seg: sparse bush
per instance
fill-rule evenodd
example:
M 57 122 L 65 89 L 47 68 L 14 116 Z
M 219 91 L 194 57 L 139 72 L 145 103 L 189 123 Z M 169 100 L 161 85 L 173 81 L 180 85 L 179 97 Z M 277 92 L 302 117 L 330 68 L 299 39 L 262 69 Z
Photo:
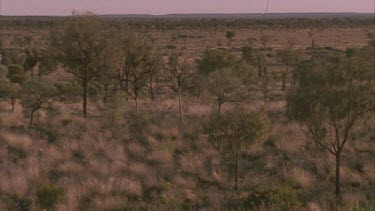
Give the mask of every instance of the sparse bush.
M 45 209 L 53 209 L 56 204 L 59 203 L 63 202 L 65 197 L 65 191 L 61 188 L 55 185 L 50 184 L 46 184 L 44 185 L 43 185 L 37 189 L 36 194 L 37 200 L 40 207 L 40 208 Z
M 296 192 L 288 186 L 271 186 L 267 187 L 263 187 L 259 188 L 249 195 L 244 201 L 244 207 L 254 209 L 275 207 L 279 210 L 297 210 L 302 204 L 298 199 Z
M 236 57 L 229 52 L 229 51 L 225 50 L 207 49 L 201 58 L 197 60 L 198 68 L 199 72 L 206 75 L 219 69 L 229 68 L 233 67 L 236 63 Z
M 46 110 L 51 109 L 52 102 L 57 95 L 58 95 L 57 90 L 55 84 L 51 79 L 40 77 L 40 78 L 27 81 L 24 86 L 23 93 L 21 100 L 22 103 L 27 110 L 25 111 L 30 111 L 30 115 L 29 128 L 31 128 L 33 124 L 34 120 L 34 114 L 40 110 L 44 109 Z
M 207 130 L 209 135 L 209 140 L 214 147 L 224 155 L 229 155 L 234 163 L 233 171 L 234 179 L 234 189 L 238 190 L 238 174 L 239 162 L 243 150 L 257 143 L 265 141 L 271 128 L 270 122 L 264 112 L 251 112 L 241 108 L 236 108 L 235 110 L 224 113 L 223 116 L 213 118 Z
M 233 41 L 233 39 L 235 36 L 236 35 L 235 32 L 232 31 L 228 31 L 225 36 L 226 36 L 227 40 L 228 38 L 228 44 L 230 48 Z

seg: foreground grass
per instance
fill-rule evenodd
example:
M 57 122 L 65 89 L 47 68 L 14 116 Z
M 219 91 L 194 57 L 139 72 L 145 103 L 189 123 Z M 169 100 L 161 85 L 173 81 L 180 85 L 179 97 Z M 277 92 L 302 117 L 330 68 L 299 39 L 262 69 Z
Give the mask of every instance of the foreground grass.
M 37 123 L 34 129 L 26 129 L 27 118 L 23 116 L 22 109 L 18 104 L 14 113 L 9 112 L 7 103 L 1 103 L 0 156 L 1 169 L 0 174 L 0 209 L 19 210 L 29 208 L 36 211 L 46 208 L 61 210 L 179 210 L 186 209 L 239 210 L 243 209 L 286 210 L 300 209 L 307 210 L 332 210 L 334 205 L 333 183 L 334 179 L 334 161 L 331 156 L 311 145 L 296 125 L 286 122 L 283 116 L 283 105 L 278 102 L 270 103 L 269 112 L 273 125 L 272 134 L 265 143 L 242 152 L 240 162 L 238 191 L 233 190 L 232 160 L 220 155 L 207 140 L 204 130 L 211 107 L 196 100 L 190 100 L 186 103 L 187 119 L 183 128 L 178 127 L 177 102 L 169 101 L 146 102 L 142 104 L 142 113 L 137 116 L 133 115 L 134 111 L 125 109 L 131 107 L 131 102 L 126 102 L 117 109 L 101 110 L 99 106 L 93 106 L 90 112 L 96 115 L 84 120 L 73 113 L 75 104 L 60 105 L 59 113 L 39 113 Z M 373 128 L 359 128 L 368 132 L 361 142 L 353 142 L 353 147 L 345 153 L 342 169 L 342 178 L 343 194 L 342 198 L 343 210 L 370 210 L 374 207 L 375 153 Z

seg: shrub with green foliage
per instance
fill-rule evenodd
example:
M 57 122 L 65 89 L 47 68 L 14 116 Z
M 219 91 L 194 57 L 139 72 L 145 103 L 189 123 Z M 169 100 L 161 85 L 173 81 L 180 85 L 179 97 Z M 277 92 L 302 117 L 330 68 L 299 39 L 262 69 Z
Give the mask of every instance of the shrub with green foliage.
M 208 49 L 204 52 L 202 58 L 197 60 L 198 68 L 199 72 L 204 74 L 208 74 L 215 71 L 219 69 L 229 68 L 233 67 L 236 63 L 236 57 L 226 50 Z
M 291 188 L 287 186 L 278 186 L 274 187 L 268 186 L 270 187 L 263 187 L 259 188 L 252 193 L 245 199 L 244 203 L 244 207 L 254 209 L 276 207 L 280 210 L 294 210 L 298 209 L 301 205 L 301 203 L 297 197 L 296 192 Z
M 63 202 L 63 201 L 65 197 L 65 192 L 62 188 L 52 184 L 44 184 L 46 185 L 42 185 L 37 191 L 36 194 L 38 203 L 41 208 L 46 209 L 51 209 L 58 203 Z

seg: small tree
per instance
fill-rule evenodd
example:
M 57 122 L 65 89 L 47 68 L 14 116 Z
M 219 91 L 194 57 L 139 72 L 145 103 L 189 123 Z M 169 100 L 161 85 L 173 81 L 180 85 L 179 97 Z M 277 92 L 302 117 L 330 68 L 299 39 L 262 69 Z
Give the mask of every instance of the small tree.
M 288 99 L 289 108 L 293 108 L 293 112 L 288 116 L 297 122 L 308 137 L 312 140 L 319 146 L 334 156 L 336 160 L 336 172 L 335 191 L 338 201 L 341 193 L 340 186 L 340 178 L 341 156 L 346 143 L 353 139 L 353 130 L 356 124 L 362 122 L 369 113 L 375 110 L 375 100 L 374 96 L 375 88 L 375 74 L 374 70 L 375 58 L 374 49 L 363 49 L 356 50 L 348 56 L 339 55 L 331 56 L 326 56 L 322 58 L 314 58 L 301 64 L 298 68 L 295 74 L 297 82 L 297 89 L 292 93 L 293 97 Z
M 144 39 L 139 39 L 131 38 L 124 41 L 124 50 L 123 67 L 118 69 L 116 76 L 116 81 L 117 79 L 119 89 L 123 91 L 134 100 L 136 112 L 138 113 L 138 100 L 142 90 L 147 87 L 147 83 L 149 71 L 149 67 L 151 59 L 153 47 L 151 43 Z
M 28 79 L 28 77 L 22 66 L 18 65 L 11 65 L 7 67 L 8 71 L 7 76 L 12 83 L 16 83 L 21 84 Z
M 286 40 L 288 50 L 289 49 L 293 49 L 295 47 L 296 41 L 294 38 L 290 37 L 289 36 Z
M 266 48 L 268 43 L 271 41 L 271 37 L 267 35 L 263 35 L 260 37 L 260 41 L 263 46 L 263 48 Z
M 173 54 L 169 57 L 169 61 L 167 66 L 166 69 L 169 75 L 170 80 L 172 83 L 168 85 L 178 96 L 179 108 L 180 123 L 182 126 L 184 122 L 183 107 L 182 96 L 182 92 L 187 88 L 186 85 L 187 81 L 191 78 L 196 75 L 196 71 L 192 68 L 192 66 L 189 62 L 187 57 L 183 57 L 178 55 L 179 54 Z
M 206 83 L 207 79 L 205 75 L 199 74 L 198 74 L 194 76 L 189 80 L 187 81 L 188 85 L 187 86 L 189 90 L 189 93 L 193 96 L 197 98 L 195 99 L 199 99 L 199 98 L 206 89 Z
M 29 80 L 24 84 L 22 93 L 21 102 L 26 109 L 30 111 L 30 115 L 29 128 L 33 126 L 34 114 L 38 111 L 42 109 L 51 109 L 51 105 L 53 98 L 57 96 L 58 92 L 54 82 L 50 78 L 41 77 L 33 80 Z
M 229 47 L 231 47 L 231 46 L 233 39 L 235 36 L 236 35 L 235 32 L 231 31 L 228 31 L 225 36 L 226 36 L 226 39 L 227 37 Z
M 7 98 L 11 99 L 11 106 L 12 106 L 11 110 L 14 111 L 15 100 L 20 88 L 18 84 L 9 82 L 11 81 L 7 77 L 8 73 L 8 69 L 3 65 L 0 65 L 0 99 L 3 98 Z
M 4 80 L 9 82 L 7 84 L 5 81 L 4 87 L 7 93 L 7 95 L 11 100 L 11 110 L 14 111 L 15 107 L 16 100 L 21 90 L 21 87 L 23 84 L 28 78 L 28 77 L 22 66 L 18 65 L 10 65 L 12 66 L 8 66 L 7 79 Z
M 23 66 L 25 70 L 26 71 L 31 73 L 31 78 L 35 77 L 34 76 L 34 70 L 35 68 L 38 64 L 40 57 L 40 52 L 36 49 L 26 49 L 24 53 L 25 57 L 25 62 L 24 60 Z
M 218 117 L 220 116 L 223 104 L 227 103 L 228 102 L 233 102 L 237 101 L 240 96 L 239 95 L 241 88 L 241 81 L 236 77 L 231 69 L 221 69 L 209 74 L 207 80 L 207 88 L 211 95 L 214 97 L 217 104 L 217 113 Z
M 164 68 L 163 59 L 161 55 L 157 54 L 153 54 L 150 59 L 148 64 L 146 65 L 148 80 L 146 87 L 147 86 L 150 96 L 151 100 L 153 101 L 155 97 L 155 91 L 162 87 L 159 85 L 158 85 L 161 81 L 162 71 Z
M 248 64 L 257 68 L 258 70 L 258 77 L 262 77 L 265 73 L 266 74 L 267 69 L 266 64 L 266 57 L 263 52 L 248 46 L 246 46 L 242 48 L 242 57 L 244 61 Z
M 70 17 L 53 34 L 51 42 L 52 44 L 52 52 L 56 52 L 56 59 L 65 71 L 73 75 L 79 82 L 82 88 L 82 96 L 83 100 L 82 105 L 82 112 L 84 117 L 87 118 L 88 92 L 89 83 L 96 77 L 101 69 L 98 63 L 106 52 L 105 50 L 106 46 L 104 41 L 105 39 L 101 30 L 102 25 L 99 19 L 90 13 L 85 13 L 81 14 L 76 14 L 72 17 Z
M 58 65 L 57 61 L 54 57 L 54 52 L 49 52 L 51 51 L 43 50 L 45 51 L 41 51 L 38 58 L 38 74 L 39 76 L 44 75 L 46 75 L 56 70 L 57 70 Z
M 235 178 L 234 185 L 234 189 L 238 190 L 238 168 L 242 151 L 255 144 L 265 140 L 270 130 L 270 123 L 265 112 L 254 112 L 248 111 L 242 108 L 238 108 L 225 113 L 218 119 L 213 117 L 208 130 L 209 140 L 215 148 L 225 155 L 229 155 L 234 162 L 234 169 L 233 173 Z
M 19 95 L 21 89 L 20 85 L 16 83 L 12 83 L 8 80 L 2 79 L 0 79 L 0 98 L 9 98 L 11 101 L 11 111 L 14 113 L 16 100 Z
M 1 64 L 6 65 L 4 66 L 18 65 L 22 66 L 24 63 L 26 59 L 25 55 L 19 50 L 17 49 L 2 49 L 1 52 L 2 59 L 1 60 Z
M 297 66 L 301 59 L 301 54 L 302 56 L 303 52 L 297 50 L 289 49 L 284 49 L 277 51 L 276 56 L 279 61 L 280 62 L 286 66 L 286 70 L 285 71 L 281 71 L 282 89 L 282 91 L 285 91 L 286 87 L 287 78 L 291 75 L 290 68 L 290 67 Z
M 108 34 L 107 39 L 102 42 L 105 42 L 106 48 L 104 49 L 102 57 L 98 58 L 98 70 L 99 68 L 98 74 L 95 79 L 101 86 L 104 90 L 103 102 L 107 103 L 109 98 L 110 90 L 115 90 L 116 81 L 117 77 L 116 73 L 119 69 L 123 68 L 124 63 L 123 59 L 124 57 L 124 52 L 122 47 L 121 38 L 116 36 L 115 32 L 111 31 Z

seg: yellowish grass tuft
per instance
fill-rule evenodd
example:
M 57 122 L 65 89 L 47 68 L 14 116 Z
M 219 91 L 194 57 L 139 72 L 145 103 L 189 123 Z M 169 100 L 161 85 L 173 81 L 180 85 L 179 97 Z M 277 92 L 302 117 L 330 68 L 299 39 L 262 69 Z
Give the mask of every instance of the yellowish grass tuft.
M 355 184 L 359 184 L 363 183 L 363 179 L 360 173 L 352 170 L 352 169 L 349 168 L 344 166 L 344 168 L 342 165 L 341 170 L 341 174 L 342 182 L 344 183 Z
M 180 163 L 182 170 L 188 173 L 195 174 L 195 175 L 199 175 L 203 174 L 202 169 L 204 169 L 204 156 L 198 154 L 192 153 L 188 153 L 188 154 L 181 156 L 179 163 Z
M 356 205 L 361 202 L 365 200 L 366 200 L 366 195 L 364 193 L 358 192 L 346 192 L 342 194 L 342 203 L 346 205 L 352 206 Z
M 1 172 L 0 170 L 0 190 L 10 193 L 14 193 L 15 194 L 19 197 L 23 197 L 27 192 L 30 182 L 29 180 L 28 182 L 28 176 L 27 171 L 21 167 L 13 166 L 8 166 L 4 167 L 3 165 Z
M 164 165 L 172 164 L 173 160 L 173 156 L 169 150 L 165 149 L 161 149 L 161 150 L 152 151 L 148 156 L 148 159 L 151 161 L 161 164 L 166 164 Z
M 1 131 L 0 134 L 0 140 L 2 139 L 5 143 L 12 147 L 20 149 L 24 151 L 26 151 L 31 147 L 33 143 L 31 139 L 28 135 L 24 135 L 12 133 L 4 131 Z
M 314 184 L 315 179 L 312 174 L 305 170 L 297 167 L 293 167 L 291 168 L 285 168 L 283 169 L 283 173 L 285 178 L 292 181 L 292 182 L 297 184 L 305 189 L 311 188 Z

